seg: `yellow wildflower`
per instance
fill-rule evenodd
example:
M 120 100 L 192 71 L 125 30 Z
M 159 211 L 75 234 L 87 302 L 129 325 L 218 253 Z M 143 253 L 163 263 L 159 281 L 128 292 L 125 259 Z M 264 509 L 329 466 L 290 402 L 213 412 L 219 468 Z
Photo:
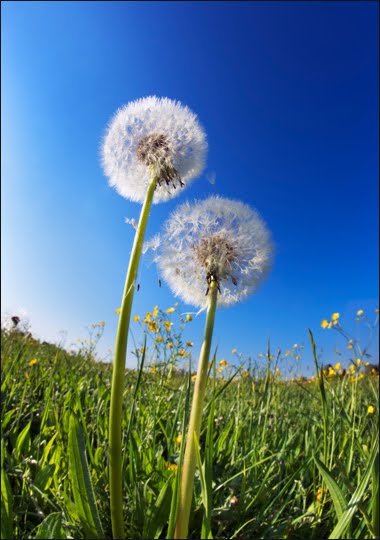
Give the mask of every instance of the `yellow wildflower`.
M 151 373 L 155 373 L 156 372 L 156 368 L 154 367 L 150 367 L 149 370 Z
M 362 363 L 361 359 L 359 357 L 357 360 L 356 358 L 356 363 L 357 365 L 361 365 Z
M 171 328 L 171 327 L 173 323 L 169 321 L 163 321 L 163 323 L 167 332 L 170 332 Z
M 115 310 L 116 315 L 117 314 L 120 314 L 121 312 L 121 308 L 119 308 Z
M 185 356 L 189 357 L 190 355 L 191 357 L 191 354 L 188 350 L 185 354 Z
M 158 313 L 159 315 L 159 310 L 157 304 L 154 308 L 153 313 L 153 317 L 157 317 Z
M 38 361 L 37 358 L 34 358 L 30 360 L 28 364 L 30 367 L 36 365 Z
M 332 324 L 333 323 L 329 322 L 328 327 L 328 329 L 331 329 L 332 328 Z
M 222 368 L 222 369 L 228 367 L 229 365 L 227 361 L 223 359 L 218 362 L 219 364 Z
M 171 307 L 167 309 L 166 312 L 167 313 L 169 314 L 174 312 L 175 310 L 175 308 Z
M 166 469 L 170 471 L 176 471 L 177 469 L 177 464 L 173 463 L 166 463 Z
M 161 342 L 163 341 L 163 337 L 162 336 L 158 336 L 156 339 L 156 341 L 160 343 Z
M 192 321 L 192 316 L 189 314 L 186 315 L 186 320 L 188 321 Z
M 180 434 L 176 437 L 175 441 L 177 445 L 180 445 L 182 440 L 182 435 Z
M 156 322 L 154 321 L 150 321 L 148 326 L 148 330 L 150 331 L 154 331 L 156 327 Z
M 217 370 L 219 373 L 223 371 L 224 368 L 222 367 L 218 367 Z
M 324 329 L 328 328 L 329 324 L 330 323 L 326 320 L 323 320 L 321 323 L 321 327 Z
M 365 374 L 364 373 L 360 373 L 359 377 L 360 379 L 364 379 L 365 378 Z
M 316 497 L 318 502 L 321 502 L 323 498 L 325 491 L 322 487 L 319 487 L 317 491 Z
M 133 318 L 134 321 L 136 322 L 140 320 L 140 316 L 139 315 L 135 315 Z
M 371 364 L 369 362 L 365 362 L 365 366 L 367 367 Z
M 191 378 L 194 382 L 197 376 L 195 373 L 194 376 L 193 374 Z
M 334 366 L 334 370 L 339 370 L 341 366 L 340 362 L 337 362 Z
M 178 352 L 179 356 L 183 357 L 185 355 L 185 351 L 186 350 L 182 349 Z
M 151 312 L 147 312 L 145 317 L 144 322 L 146 323 L 150 321 L 152 317 L 152 313 Z
M 336 373 L 334 369 L 330 367 L 329 366 L 328 372 L 328 376 L 331 377 L 336 375 Z
M 362 314 L 363 316 L 364 311 L 360 309 L 360 310 L 357 311 L 357 316 L 359 316 L 359 318 Z
M 375 410 L 375 407 L 371 405 L 369 405 L 367 410 L 368 414 L 374 414 Z
M 141 347 L 140 349 L 140 353 L 143 354 L 145 353 L 145 347 Z
M 233 350 L 232 348 L 231 354 L 235 354 L 237 351 L 237 350 L 235 347 Z
M 172 342 L 168 342 L 167 345 L 169 348 L 173 348 L 173 343 Z
M 99 324 L 100 327 L 104 327 L 105 325 L 105 321 L 101 321 Z
M 340 314 L 338 313 L 333 313 L 331 317 L 331 320 L 334 321 L 338 321 L 338 320 L 340 316 Z
M 296 342 L 293 346 L 293 348 L 298 348 L 296 347 L 298 346 Z
M 186 344 L 188 347 L 193 347 L 193 342 L 189 341 L 187 341 Z

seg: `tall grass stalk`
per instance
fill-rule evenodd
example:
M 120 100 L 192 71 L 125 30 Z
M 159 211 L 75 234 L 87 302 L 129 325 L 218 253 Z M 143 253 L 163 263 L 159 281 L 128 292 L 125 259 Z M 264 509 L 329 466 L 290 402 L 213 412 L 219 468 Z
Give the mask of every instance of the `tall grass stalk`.
M 212 281 L 209 287 L 209 302 L 205 326 L 203 343 L 201 349 L 195 385 L 186 444 L 181 480 L 180 494 L 174 538 L 179 539 L 187 538 L 189 518 L 192 500 L 196 459 L 196 455 L 195 440 L 199 440 L 200 431 L 205 393 L 206 389 L 208 372 L 208 365 L 217 303 L 218 285 L 216 281 Z
M 134 291 L 139 262 L 149 214 L 157 181 L 157 177 L 152 174 L 152 179 L 147 189 L 146 196 L 141 212 L 132 250 L 120 309 L 120 313 L 115 346 L 115 351 L 112 380 L 109 425 L 109 465 L 110 501 L 113 539 L 124 539 L 122 476 L 122 411 L 124 384 L 124 377 L 126 357 L 128 335 Z

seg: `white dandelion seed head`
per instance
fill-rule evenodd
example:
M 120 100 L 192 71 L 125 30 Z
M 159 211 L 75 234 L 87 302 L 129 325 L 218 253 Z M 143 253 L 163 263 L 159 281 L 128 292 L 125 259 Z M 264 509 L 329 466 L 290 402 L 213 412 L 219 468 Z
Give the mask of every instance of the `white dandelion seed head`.
M 177 101 L 151 96 L 129 103 L 118 110 L 110 122 L 103 139 L 101 153 L 102 166 L 111 186 L 115 188 L 119 194 L 133 201 L 140 202 L 144 201 L 147 188 L 151 178 L 152 170 L 158 178 L 157 185 L 152 202 L 156 203 L 173 198 L 181 192 L 180 188 L 186 186 L 201 173 L 204 168 L 207 150 L 206 136 L 195 114 L 187 107 Z
M 183 301 L 203 309 L 208 305 L 207 289 L 211 279 L 217 280 L 219 287 L 218 306 L 228 306 L 244 299 L 256 289 L 270 270 L 273 256 L 273 245 L 270 232 L 256 210 L 241 202 L 217 196 L 213 196 L 194 204 L 186 203 L 179 206 L 165 224 L 157 254 L 154 258 L 162 275 L 176 296 L 180 297 Z

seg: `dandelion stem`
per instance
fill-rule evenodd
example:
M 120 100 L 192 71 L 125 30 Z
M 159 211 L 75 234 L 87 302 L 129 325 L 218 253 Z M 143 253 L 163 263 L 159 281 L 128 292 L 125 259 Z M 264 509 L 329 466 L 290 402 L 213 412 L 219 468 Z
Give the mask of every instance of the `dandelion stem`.
M 207 381 L 208 366 L 216 309 L 217 303 L 218 285 L 216 281 L 212 281 L 209 287 L 209 302 L 205 326 L 203 343 L 200 354 L 196 380 L 195 385 L 185 451 L 182 474 L 176 526 L 174 534 L 174 539 L 182 539 L 187 538 L 189 518 L 192 500 L 195 468 L 196 464 L 196 454 L 195 449 L 194 434 L 196 434 L 196 440 L 199 440 L 200 430 L 202 419 L 203 406 Z
M 148 218 L 156 185 L 157 179 L 154 175 L 147 189 L 145 200 L 141 212 L 132 250 L 120 309 L 120 313 L 115 345 L 115 351 L 112 380 L 109 426 L 109 466 L 110 500 L 113 539 L 121 539 L 125 538 L 124 532 L 123 515 L 122 472 L 122 409 L 124 385 L 124 379 L 128 334 L 134 290 L 139 262 Z

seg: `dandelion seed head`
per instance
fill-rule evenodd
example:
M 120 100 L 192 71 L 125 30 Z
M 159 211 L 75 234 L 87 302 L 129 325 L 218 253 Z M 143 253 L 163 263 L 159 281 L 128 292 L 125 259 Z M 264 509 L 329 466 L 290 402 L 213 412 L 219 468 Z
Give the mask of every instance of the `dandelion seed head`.
M 213 196 L 194 204 L 186 203 L 177 208 L 166 223 L 154 258 L 163 277 L 176 295 L 189 304 L 202 308 L 207 307 L 209 297 L 205 295 L 210 277 L 217 281 L 220 291 L 217 305 L 228 306 L 244 299 L 256 289 L 270 270 L 273 252 L 271 236 L 264 222 L 256 211 L 243 203 L 217 196 Z
M 111 120 L 102 141 L 101 156 L 102 166 L 111 186 L 115 188 L 119 194 L 133 201 L 143 202 L 152 172 L 157 176 L 157 185 L 153 199 L 154 203 L 165 201 L 176 196 L 182 191 L 178 188 L 186 186 L 201 173 L 204 167 L 207 150 L 206 136 L 195 114 L 187 107 L 177 101 L 151 96 L 128 103 L 119 109 Z

